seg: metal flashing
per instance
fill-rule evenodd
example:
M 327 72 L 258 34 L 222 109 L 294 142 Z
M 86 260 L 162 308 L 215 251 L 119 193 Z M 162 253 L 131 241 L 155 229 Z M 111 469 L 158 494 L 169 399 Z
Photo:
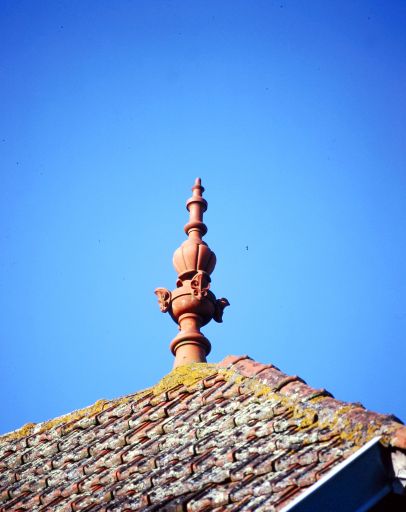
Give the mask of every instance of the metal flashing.
M 324 512 L 365 512 L 391 491 L 391 484 L 388 476 L 389 472 L 383 458 L 383 448 L 380 442 L 380 437 L 375 437 L 337 466 L 285 507 L 280 512 L 313 512 L 318 509 Z

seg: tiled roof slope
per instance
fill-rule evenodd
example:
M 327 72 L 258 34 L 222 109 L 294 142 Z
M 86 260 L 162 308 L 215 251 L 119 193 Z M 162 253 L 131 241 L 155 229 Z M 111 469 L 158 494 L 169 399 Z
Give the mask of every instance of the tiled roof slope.
M 406 428 L 389 416 L 379 415 L 365 410 L 358 404 L 346 404 L 336 400 L 323 390 L 312 389 L 299 378 L 287 376 L 273 366 L 259 364 L 246 357 L 230 356 L 217 365 L 197 364 L 178 368 L 151 389 L 119 399 L 97 403 L 92 407 L 52 421 L 24 428 L 0 438 L 0 511 L 7 511 L 146 511 L 264 511 L 281 510 L 285 505 L 372 438 L 379 434 L 388 446 L 406 449 Z

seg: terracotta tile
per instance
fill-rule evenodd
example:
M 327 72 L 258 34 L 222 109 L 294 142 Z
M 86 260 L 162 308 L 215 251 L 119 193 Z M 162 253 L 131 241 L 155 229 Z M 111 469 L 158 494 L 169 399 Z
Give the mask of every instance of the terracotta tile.
M 75 481 L 69 481 L 65 483 L 63 483 L 60 487 L 60 495 L 65 498 L 69 498 L 74 495 L 80 493 L 80 486 L 83 480 L 79 480 Z
M 17 502 L 13 504 L 13 510 L 17 510 L 20 509 L 29 511 L 34 509 L 36 507 L 40 506 L 40 496 L 35 494 L 30 493 L 26 497 L 22 498 Z
M 232 482 L 242 481 L 250 477 L 255 475 L 254 468 L 256 461 L 257 457 L 253 457 L 251 458 L 247 458 L 243 460 L 237 460 L 232 465 L 230 469 L 230 478 Z
M 280 510 L 288 504 L 291 500 L 297 496 L 300 491 L 300 488 L 299 488 L 294 485 L 291 486 L 287 488 L 276 497 L 276 499 L 273 499 L 275 509 L 279 511 Z
M 230 368 L 238 362 L 246 359 L 251 360 L 253 360 L 247 355 L 236 356 L 234 355 L 230 355 L 225 358 L 220 362 L 218 364 L 219 368 L 220 367 Z
M 8 441 L 0 437 L 0 506 L 9 511 L 37 509 L 99 512 L 133 510 L 154 511 L 175 510 L 209 510 L 226 511 L 277 510 L 352 453 L 374 433 L 384 434 L 389 444 L 403 446 L 406 430 L 391 417 L 372 413 L 355 404 L 345 404 L 331 397 L 323 390 L 315 390 L 295 376 L 288 376 L 272 365 L 262 365 L 244 357 L 232 357 L 225 360 L 219 368 L 228 368 L 238 373 L 214 372 L 189 389 L 180 384 L 156 397 L 152 391 L 145 396 L 131 395 L 123 401 L 110 401 L 102 412 L 83 417 L 40 433 L 40 425 L 28 436 Z M 343 428 L 354 428 L 354 437 L 340 435 Z M 275 391 L 271 394 L 258 392 L 264 384 Z
M 176 463 L 178 464 L 169 465 L 158 474 L 152 476 L 153 487 L 158 487 L 164 484 L 169 480 L 174 481 L 186 478 L 187 477 L 192 474 L 192 465 L 182 462 Z
M 192 464 L 192 472 L 195 473 L 200 473 L 204 471 L 208 468 L 211 468 L 214 464 L 211 454 L 212 454 L 212 450 L 208 451 L 210 450 L 206 451 L 202 454 L 193 459 Z
M 12 469 L 16 469 L 20 467 L 20 466 L 24 464 L 23 455 L 23 453 L 17 453 L 7 457 L 7 462 L 5 462 L 2 466 L 4 471 L 5 470 Z
M 78 498 L 78 499 L 71 503 L 71 507 L 73 512 L 82 511 L 89 508 L 90 506 L 95 504 L 98 500 L 96 498 L 90 495 L 86 495 L 88 496 L 82 496 Z
M 318 465 L 315 469 L 315 473 L 316 479 L 319 479 L 320 477 L 331 469 L 339 463 L 342 461 L 341 457 L 336 457 L 332 456 L 331 458 L 326 459 L 324 463 Z
M 261 364 L 250 361 L 244 361 L 243 371 L 241 371 L 240 362 L 234 368 L 240 373 L 248 377 L 255 377 L 269 386 L 273 389 L 275 383 L 280 381 L 288 376 L 279 370 L 276 366 L 267 364 Z
M 241 512 L 249 512 L 253 511 L 258 512 L 275 512 L 274 507 L 267 502 L 267 498 L 263 496 L 256 496 L 252 497 L 238 509 Z
M 118 485 L 114 485 L 113 493 L 114 497 L 121 498 L 127 496 L 141 496 L 141 494 L 146 492 L 150 490 L 153 486 L 151 478 L 147 475 L 135 475 L 129 480 L 119 482 Z
M 182 481 L 172 481 L 162 485 L 158 487 L 153 487 L 149 490 L 147 494 L 148 500 L 148 504 L 152 505 L 156 505 L 161 504 L 183 495 L 189 491 Z
M 156 456 L 155 460 L 158 468 L 165 467 L 172 461 L 177 461 L 187 460 L 191 457 L 195 455 L 195 445 L 191 442 L 187 442 L 176 447 L 168 451 L 165 451 L 160 454 Z
M 391 446 L 405 450 L 406 450 L 406 426 L 401 426 L 397 427 L 391 438 Z
M 19 509 L 18 505 L 21 501 L 25 497 L 29 496 L 29 492 L 27 492 L 16 497 L 12 498 L 6 502 L 3 506 L 3 510 L 6 511 L 15 511 Z
M 317 463 L 312 463 L 303 468 L 302 470 L 295 472 L 294 476 L 295 482 L 298 487 L 308 487 L 314 484 L 317 480 L 317 476 L 315 472 L 316 471 Z
M 42 506 L 48 506 L 52 503 L 57 499 L 59 500 L 62 496 L 60 487 L 51 487 L 42 492 L 40 496 Z
M 197 456 L 202 455 L 203 455 L 209 451 L 211 451 L 219 445 L 215 436 L 210 436 L 209 438 L 201 439 L 198 440 L 193 444 L 195 453 Z
M 221 486 L 210 487 L 198 496 L 188 501 L 186 508 L 187 512 L 199 512 L 207 510 L 211 510 L 216 507 L 227 505 L 229 502 L 229 495 L 227 487 Z
M 256 480 L 255 475 L 251 474 L 241 480 L 233 481 L 233 485 L 229 492 L 230 501 L 236 505 L 242 503 L 246 503 L 249 498 L 253 495 L 253 490 Z

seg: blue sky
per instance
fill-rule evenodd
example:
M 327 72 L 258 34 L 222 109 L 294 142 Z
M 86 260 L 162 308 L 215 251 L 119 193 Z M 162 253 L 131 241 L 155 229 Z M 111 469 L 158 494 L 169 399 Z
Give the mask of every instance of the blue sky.
M 167 346 L 178 331 L 168 315 L 161 315 L 153 291 L 158 285 L 173 289 L 176 281 L 171 254 L 184 239 L 183 226 L 187 220 L 185 204 L 195 177 L 201 175 L 209 206 L 205 219 L 210 229 L 205 239 L 219 259 L 212 277 L 212 291 L 230 300 L 223 322 L 202 329 L 214 346 L 208 361 L 215 362 L 230 354 L 244 354 L 302 377 L 313 387 L 324 387 L 342 400 L 357 401 L 378 412 L 393 413 L 406 421 L 405 377 L 406 285 L 406 165 L 405 146 L 406 122 L 406 2 L 278 1 L 50 1 L 2 0 L 0 22 L 0 282 L 1 398 L 0 433 L 30 422 L 39 422 L 91 404 L 100 398 L 112 398 L 146 388 L 170 371 L 174 359 Z

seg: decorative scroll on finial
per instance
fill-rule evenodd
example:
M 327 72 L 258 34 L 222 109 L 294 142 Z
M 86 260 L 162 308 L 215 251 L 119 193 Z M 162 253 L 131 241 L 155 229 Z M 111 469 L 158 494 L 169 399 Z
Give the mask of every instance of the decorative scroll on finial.
M 187 200 L 186 205 L 189 212 L 189 221 L 184 228 L 188 238 L 173 254 L 173 263 L 178 275 L 177 288 L 171 292 L 164 288 L 157 288 L 155 292 L 162 312 L 169 312 L 172 318 L 179 326 L 180 332 L 171 343 L 171 349 L 175 357 L 174 367 L 195 362 L 204 362 L 211 349 L 211 345 L 208 339 L 200 332 L 200 328 L 213 319 L 217 322 L 222 322 L 223 310 L 230 304 L 226 298 L 217 299 L 210 289 L 211 280 L 210 276 L 216 266 L 216 257 L 214 253 L 202 239 L 207 232 L 207 227 L 203 221 L 203 215 L 207 208 L 207 202 L 202 196 L 204 190 L 200 178 L 196 178 L 192 191 L 192 197 Z

